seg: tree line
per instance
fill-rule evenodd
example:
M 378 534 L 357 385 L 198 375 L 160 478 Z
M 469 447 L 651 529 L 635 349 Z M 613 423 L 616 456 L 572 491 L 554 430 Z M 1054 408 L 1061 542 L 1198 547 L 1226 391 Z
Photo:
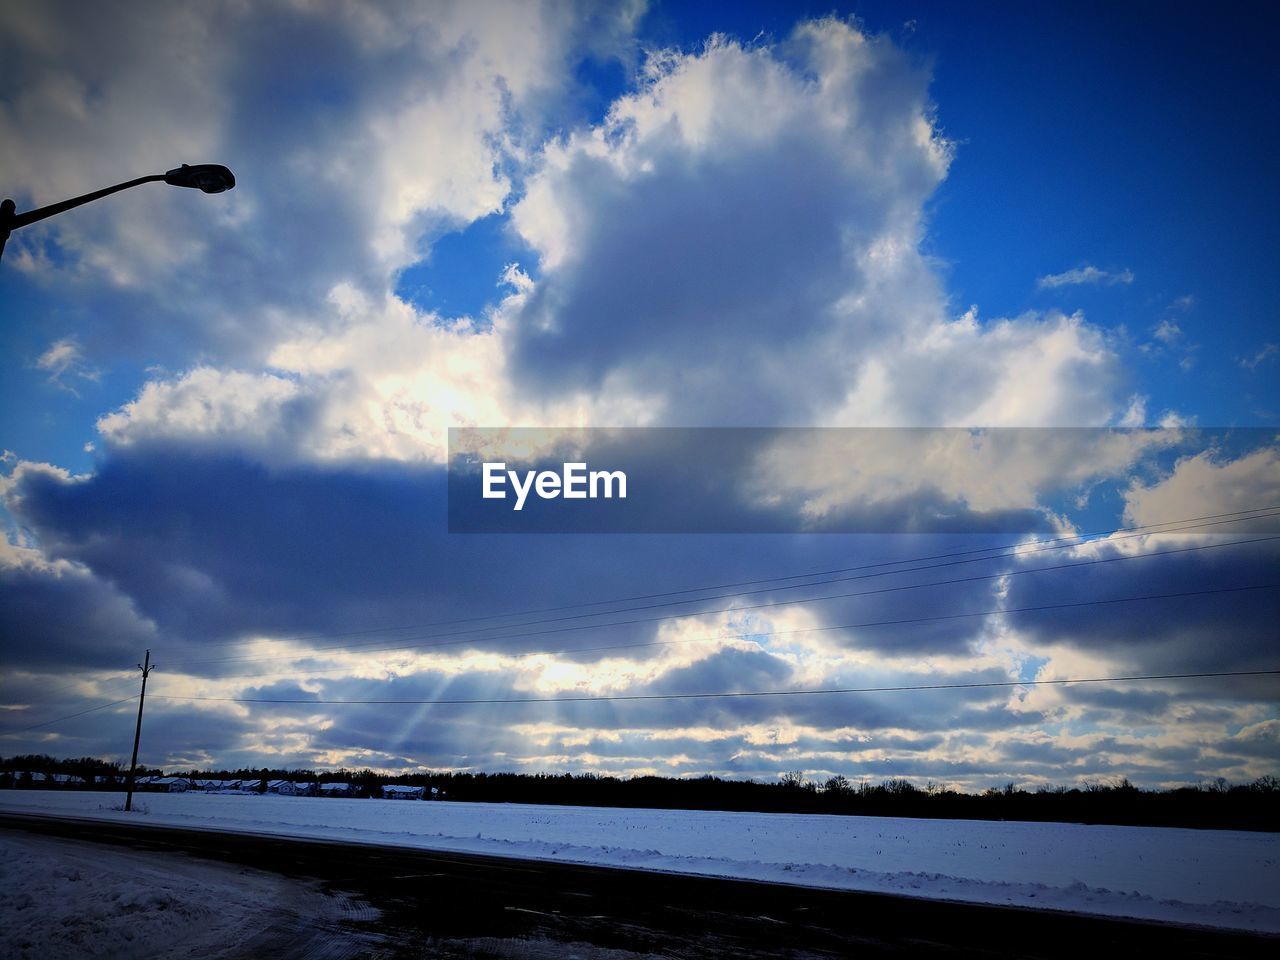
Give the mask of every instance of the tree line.
M 378 796 L 381 784 L 402 784 L 437 788 L 448 800 L 591 806 L 937 818 L 1071 822 L 1280 831 L 1280 777 L 1265 776 L 1246 784 L 1231 784 L 1222 779 L 1173 789 L 1138 788 L 1125 779 L 1072 786 L 1021 788 L 1012 783 L 973 794 L 928 783 L 921 787 L 903 778 L 854 784 L 840 775 L 818 784 L 799 771 L 788 772 L 776 781 L 644 776 L 622 778 L 591 773 L 421 772 L 391 774 L 365 769 L 308 770 L 273 768 L 241 769 L 170 771 L 168 775 L 202 779 L 286 779 L 297 782 L 342 782 L 352 784 L 357 795 Z M 119 764 L 94 758 L 57 759 L 42 754 L 0 758 L 0 783 L 22 788 L 16 778 L 21 772 L 60 773 L 82 777 L 89 788 L 121 789 L 128 773 Z M 163 774 L 159 768 L 139 768 L 138 776 Z

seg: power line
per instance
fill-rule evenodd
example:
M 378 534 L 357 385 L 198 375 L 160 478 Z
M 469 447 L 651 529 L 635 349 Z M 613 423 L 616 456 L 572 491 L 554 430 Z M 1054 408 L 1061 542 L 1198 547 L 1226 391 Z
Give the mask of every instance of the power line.
M 537 631 L 519 631 L 485 637 L 466 636 L 479 630 L 471 630 L 429 635 L 426 639 L 434 640 L 441 637 L 461 638 L 429 643 L 402 641 L 366 652 L 390 651 L 414 648 L 430 648 L 511 639 L 523 639 L 554 634 L 658 622 L 692 616 L 730 613 L 875 595 L 941 586 L 978 582 L 1111 563 L 1115 563 L 1280 540 L 1279 535 L 1222 543 L 1204 544 L 1147 553 L 1107 557 L 999 573 L 891 586 L 805 598 L 775 601 L 681 614 L 668 614 L 600 623 L 559 626 Z M 303 653 L 279 655 L 217 658 L 181 661 L 173 665 L 191 666 L 204 664 L 268 662 L 304 659 L 330 649 L 348 650 L 368 648 L 371 644 L 347 644 L 314 649 Z M 536 621 L 532 624 L 566 622 L 600 614 L 587 614 Z M 668 606 L 672 604 L 658 604 L 632 609 L 641 610 Z
M 895 586 L 866 591 L 859 591 L 710 610 L 564 627 L 528 632 L 523 627 L 552 623 L 564 623 L 620 613 L 665 608 L 722 599 L 728 599 L 836 583 L 864 580 L 902 573 L 910 573 L 1001 557 L 987 557 L 964 561 L 955 561 L 881 573 L 837 578 L 814 583 L 763 589 L 732 594 L 644 605 L 597 613 L 578 614 L 532 621 L 528 623 L 476 628 L 451 632 L 435 633 L 393 641 L 380 640 L 361 643 L 330 644 L 299 654 L 233 657 L 180 661 L 185 665 L 227 662 L 260 662 L 311 656 L 317 651 L 373 648 L 371 652 L 417 647 L 447 646 L 466 643 L 544 635 L 614 626 L 656 622 L 688 616 L 699 616 L 870 595 L 942 585 L 981 581 L 1108 562 L 1116 562 L 1275 540 L 1280 536 L 1248 539 L 1126 556 L 1102 558 L 988 575 Z M 438 643 L 421 643 L 417 641 L 460 637 L 471 638 Z M 471 636 L 494 630 L 514 630 L 485 637 Z M 375 646 L 389 642 L 390 646 Z
M 734 586 L 744 586 L 786 580 L 818 577 L 830 574 L 882 568 L 958 557 L 973 557 L 958 563 L 980 562 L 1047 551 L 1080 545 L 1089 537 L 1109 534 L 1096 533 L 1025 542 L 1021 545 L 975 549 L 901 560 L 884 561 L 837 569 L 672 591 L 637 595 L 628 597 L 541 608 L 518 613 L 510 613 L 421 624 L 425 626 L 472 622 L 577 608 L 581 606 L 596 606 L 628 601 L 686 594 Z M 1110 536 L 1109 542 L 1162 533 L 1172 533 L 1280 515 L 1280 504 L 1220 514 L 1207 515 L 1155 524 L 1116 529 L 1116 533 L 1123 531 L 1128 535 L 1121 537 Z M 455 645 L 450 643 L 424 644 L 416 641 L 458 636 L 462 633 L 474 633 L 486 630 L 507 630 L 565 619 L 578 619 L 628 612 L 626 608 L 569 618 L 557 618 L 553 620 L 533 621 L 527 624 L 503 624 L 464 632 L 430 634 L 388 642 L 391 646 L 376 647 L 377 641 L 366 644 L 335 644 L 317 649 L 321 652 L 328 650 L 345 651 L 354 647 L 367 648 L 373 653 L 425 647 Z M 236 657 L 189 660 L 172 662 L 172 666 L 187 666 L 228 662 L 270 662 L 274 660 L 294 660 L 316 655 L 314 650 L 303 654 L 262 657 Z M 915 572 L 956 563 L 890 570 L 862 577 L 843 578 L 776 588 L 780 590 L 797 589 L 829 583 Z M 279 638 L 262 638 L 262 642 L 282 643 L 297 642 L 317 638 L 326 639 L 344 636 L 361 636 L 369 633 L 411 628 L 412 624 L 397 627 L 340 633 L 320 634 L 309 637 Z M 499 634 L 491 637 L 477 638 L 475 642 L 544 635 L 559 631 L 539 631 L 533 634 L 515 633 Z M 652 618 L 648 620 L 635 620 L 590 625 L 603 628 L 672 618 Z M 54 694 L 79 685 L 79 680 L 45 692 Z M 101 682 L 117 685 L 112 681 L 130 679 L 126 676 L 104 678 Z M 712 596 L 682 602 L 693 603 L 726 598 Z M 992 551 L 1007 551 L 984 557 L 971 556 Z M 830 598 L 818 597 L 793 602 L 813 602 Z M 701 611 L 692 615 L 702 615 L 728 611 Z M 650 609 L 675 604 L 655 604 L 641 609 Z M 1172 529 L 1156 531 L 1156 527 L 1172 527 Z M 855 596 L 861 594 L 842 594 L 835 597 Z M 1025 549 L 1036 544 L 1042 545 L 1037 549 Z M 757 609 L 758 607 L 734 608 L 735 609 Z M 726 597 L 740 596 L 745 594 L 730 594 Z M 752 593 L 771 592 L 761 589 Z M 241 644 L 249 641 L 233 641 Z
M 138 695 L 134 695 L 115 701 L 98 705 L 83 711 L 25 727 L 0 732 L 0 735 L 5 735 L 21 733 L 73 719 L 101 710 L 138 699 Z
M 278 698 L 202 697 L 153 694 L 153 697 L 186 701 L 279 704 L 332 705 L 485 705 L 590 702 L 655 701 L 845 694 L 942 690 L 1099 683 L 1262 676 L 1280 674 L 1280 669 L 1265 670 L 1110 677 L 980 682 L 848 688 L 830 688 L 772 691 L 724 692 L 685 694 L 649 694 L 549 697 L 440 699 L 419 700 L 399 699 L 359 699 L 345 700 Z
M 152 694 L 153 698 L 191 702 L 221 702 L 278 704 L 345 705 L 483 705 L 588 702 L 652 701 L 872 693 L 1058 685 L 1078 683 L 1104 683 L 1280 675 L 1280 669 L 1265 670 L 1131 676 L 1123 677 L 1081 678 L 908 685 L 877 687 L 805 689 L 801 690 L 701 693 L 693 694 L 648 694 L 592 696 L 407 700 L 377 699 L 339 700 L 321 699 L 211 697 Z M 62 722 L 138 699 L 132 696 L 38 724 L 7 731 L 2 735 L 21 733 Z
M 740 640 L 852 629 L 905 625 L 1012 614 L 1144 601 L 1175 599 L 1280 588 L 1280 582 L 1271 583 L 1089 600 L 918 617 L 845 623 L 777 631 L 753 631 L 704 637 L 614 644 L 590 647 L 564 648 L 552 651 L 534 651 L 511 655 L 509 659 L 523 659 L 538 656 L 589 653 L 729 640 Z M 212 676 L 205 679 L 212 681 L 243 679 L 274 679 L 282 677 L 312 676 L 351 672 L 351 666 L 320 670 L 294 670 L 286 673 L 268 674 L 253 673 Z
M 699 614 L 732 612 L 852 597 L 994 579 L 1001 577 L 1073 568 L 1095 564 L 1175 554 L 1275 540 L 1280 537 L 1264 537 L 1247 540 L 1203 545 L 1129 556 L 1103 558 L 998 574 L 881 588 L 874 590 L 787 601 L 780 601 L 718 611 L 704 611 Z M 1147 599 L 1170 599 L 1175 597 L 1270 588 L 1273 583 L 1217 590 L 1191 591 L 1139 597 L 1077 602 L 1067 604 L 985 611 L 973 614 L 950 614 L 931 617 L 837 625 L 809 629 L 814 631 L 821 630 L 848 629 L 920 622 L 928 622 L 1050 609 L 1061 609 L 1107 603 L 1132 602 Z M 675 619 L 672 615 L 648 618 L 640 618 L 612 623 L 581 625 L 534 632 L 482 638 L 472 638 L 443 643 L 413 645 L 420 647 L 437 647 L 504 639 L 525 638 L 538 635 Z M 59 722 L 134 699 L 129 697 L 112 703 L 100 705 L 84 712 L 11 732 L 18 733 Z M 282 657 L 248 658 L 227 658 L 221 661 L 190 661 L 186 663 L 243 661 L 266 662 L 277 660 L 294 660 L 313 655 L 309 653 Z M 271 675 L 245 674 L 208 678 L 212 680 L 231 679 L 267 679 Z M 616 649 L 663 645 L 677 641 L 652 641 L 644 643 L 618 645 Z M 537 651 L 524 655 L 531 656 L 540 653 L 555 653 L 592 652 L 588 650 Z M 756 632 L 739 636 L 764 636 L 772 634 Z M 407 649 L 407 645 L 402 644 L 386 649 L 393 650 Z M 802 631 L 780 631 L 779 634 Z
M 45 702 L 57 694 L 81 685 L 85 683 L 104 684 L 108 687 L 113 686 L 119 686 L 121 681 L 127 679 L 132 681 L 132 676 L 113 674 L 105 677 L 95 678 L 81 678 L 54 688 L 41 691 L 45 694 Z M 98 693 L 102 693 L 101 688 Z
M 379 633 L 472 623 L 644 600 L 799 579 L 828 578 L 834 575 L 962 557 L 973 557 L 957 563 L 976 562 L 1030 554 L 1081 545 L 1091 537 L 1108 536 L 1111 542 L 1164 533 L 1171 533 L 1280 516 L 1280 505 L 1245 510 L 1069 536 L 896 560 L 890 560 L 820 571 L 763 578 L 591 601 L 587 601 L 495 614 L 413 623 L 343 632 L 331 632 L 282 638 L 237 639 L 229 643 L 269 642 L 286 643 L 369 635 Z M 691 603 L 771 591 L 797 589 L 863 577 L 816 579 L 812 583 L 766 588 L 762 590 L 697 598 L 680 602 Z M 931 566 L 882 571 L 871 576 L 886 576 L 953 564 L 936 564 Z M 499 624 L 480 629 L 504 629 L 553 621 L 539 620 L 524 624 Z M 645 607 L 606 611 L 581 616 L 602 616 Z M 973 555 L 994 552 L 993 556 L 977 557 Z M 1118 532 L 1130 535 L 1117 537 Z M 446 637 L 453 634 L 432 634 Z
M 1264 537 L 1248 540 L 1210 544 L 1187 548 L 1121 557 L 1097 558 L 1093 560 L 1015 571 L 992 575 L 904 585 L 869 591 L 862 591 L 708 611 L 697 611 L 684 616 L 704 616 L 709 614 L 730 613 L 785 605 L 864 596 L 896 591 L 994 579 L 1004 576 L 1012 576 L 1129 559 L 1134 559 L 1273 540 L 1277 537 Z M 535 621 L 525 624 L 508 624 L 451 633 L 440 633 L 388 642 L 393 645 L 368 649 L 370 653 L 399 651 L 405 649 L 438 647 L 493 640 L 516 639 L 566 632 L 648 623 L 679 618 L 676 614 L 660 617 L 641 618 L 529 632 L 521 631 L 440 643 L 420 643 L 415 641 L 450 637 L 492 630 L 508 630 L 525 626 L 602 616 L 629 611 L 624 609 Z M 1245 510 L 1120 529 L 1128 531 L 1126 537 L 1109 536 L 1108 543 L 1161 533 L 1171 533 L 1256 519 L 1266 519 L 1279 514 L 1269 512 L 1280 510 L 1280 506 L 1270 506 Z M 781 591 L 831 583 L 872 578 L 960 564 L 1020 556 L 1078 545 L 1094 534 L 1082 534 L 1072 537 L 1064 537 L 1038 541 L 1028 541 L 1006 553 L 919 567 L 889 570 L 857 577 L 848 577 L 776 588 Z M 1005 548 L 983 548 L 978 550 L 961 551 L 910 560 L 884 561 L 830 571 L 792 575 L 752 581 L 740 581 L 736 586 L 790 579 L 809 578 L 831 573 L 899 566 L 923 560 L 963 557 Z M 187 666 L 212 663 L 289 661 L 314 656 L 327 650 L 345 651 L 355 647 L 368 648 L 372 644 L 337 644 L 304 653 L 261 657 L 238 657 L 177 661 L 173 666 Z M 571 609 L 581 606 L 594 606 L 634 599 L 677 595 L 714 589 L 718 587 L 701 587 L 663 593 L 637 595 L 633 598 L 585 602 L 541 609 L 548 612 L 561 609 Z M 556 651 L 534 651 L 519 656 L 534 656 L 543 653 L 569 653 L 663 645 L 674 642 L 693 642 L 689 641 L 657 641 L 648 643 L 626 644 L 606 647 L 569 649 Z M 932 618 L 911 618 L 896 622 L 926 622 L 937 619 L 954 619 L 967 616 L 983 616 L 1026 611 L 1004 610 L 972 614 L 961 614 Z M 724 598 L 711 596 L 667 604 L 655 604 L 629 609 L 651 609 Z M 890 625 L 892 621 L 842 625 L 809 629 L 818 630 Z M 477 621 L 518 614 L 500 614 L 487 617 L 466 618 L 456 621 L 441 621 L 440 623 Z M 1114 601 L 1104 600 L 1098 603 L 1121 602 L 1142 599 L 1163 599 L 1167 595 L 1152 595 L 1144 598 L 1120 598 Z M 237 679 L 265 676 L 260 674 L 239 674 L 210 679 Z M 772 592 L 772 588 L 745 593 L 724 595 L 730 597 Z M 1168 527 L 1179 524 L 1173 529 L 1156 531 L 1155 527 Z M 279 638 L 267 638 L 267 642 L 288 642 Z M 1025 548 L 1038 543 L 1043 545 L 1035 550 Z M 77 682 L 64 685 L 60 690 L 76 686 Z M 757 632 L 749 636 L 766 636 L 772 634 Z M 108 677 L 104 681 L 110 683 L 118 678 Z M 1091 601 L 1065 606 L 1088 605 Z M 339 671 L 310 671 L 314 674 Z M 1048 605 L 1041 609 L 1053 609 L 1055 605 Z M 318 635 L 335 637 L 343 634 Z M 1181 595 L 1171 593 L 1168 597 Z M 1143 534 L 1134 531 L 1149 531 Z

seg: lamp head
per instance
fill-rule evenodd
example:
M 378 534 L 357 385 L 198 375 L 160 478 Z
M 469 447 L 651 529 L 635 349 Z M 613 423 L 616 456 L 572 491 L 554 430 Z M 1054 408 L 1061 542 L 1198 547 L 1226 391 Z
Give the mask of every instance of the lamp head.
M 170 170 L 164 175 L 165 182 L 172 185 L 199 189 L 207 194 L 220 193 L 235 187 L 235 177 L 227 167 L 219 164 L 205 164 L 191 165 L 183 164 L 178 168 Z

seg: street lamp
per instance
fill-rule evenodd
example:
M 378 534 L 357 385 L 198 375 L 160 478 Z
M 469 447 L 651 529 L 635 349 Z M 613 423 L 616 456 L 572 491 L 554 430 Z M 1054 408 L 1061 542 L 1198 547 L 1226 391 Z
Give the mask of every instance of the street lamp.
M 116 192 L 145 183 L 162 181 L 170 185 L 198 189 L 207 194 L 220 193 L 233 188 L 235 184 L 234 174 L 225 166 L 217 164 L 204 164 L 192 165 L 184 164 L 163 174 L 142 177 L 99 190 L 95 192 L 18 214 L 13 200 L 5 199 L 0 205 L 0 257 L 2 257 L 5 244 L 12 231 Z

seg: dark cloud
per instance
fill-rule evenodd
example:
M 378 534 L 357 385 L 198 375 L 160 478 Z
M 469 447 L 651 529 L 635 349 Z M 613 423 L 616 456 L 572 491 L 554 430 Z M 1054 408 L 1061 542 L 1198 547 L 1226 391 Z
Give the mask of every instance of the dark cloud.
M 105 459 L 92 477 L 71 482 L 50 471 L 23 472 L 8 502 L 51 555 L 76 561 L 117 586 L 172 639 L 217 640 L 257 631 L 285 636 L 312 633 L 330 635 L 417 623 L 419 628 L 349 637 L 354 649 L 411 643 L 512 650 L 568 649 L 649 639 L 653 624 L 602 625 L 727 607 L 729 598 L 664 607 L 661 598 L 476 623 L 441 623 L 486 612 L 516 611 L 579 603 L 585 598 L 634 597 L 660 589 L 857 564 L 862 557 L 918 556 L 954 540 L 764 536 L 719 538 L 449 535 L 443 532 L 444 471 L 403 467 L 270 469 L 247 461 L 167 448 L 124 450 Z M 921 610 L 926 590 L 905 599 L 867 597 L 809 606 L 835 622 L 880 619 Z M 884 649 L 949 641 L 972 631 L 967 626 L 878 631 L 865 641 Z M 849 580 L 844 586 L 760 593 L 741 602 L 752 604 L 869 589 L 878 581 Z M 938 609 L 951 610 L 955 594 L 943 592 Z M 318 647 L 345 645 L 340 635 Z M 669 599 L 698 601 L 697 592 Z M 235 671 L 235 663 L 226 663 L 217 672 Z
M 25 669 L 60 671 L 70 665 L 93 669 L 116 669 L 136 658 L 144 647 L 156 645 L 158 635 L 152 623 L 139 615 L 132 601 L 109 583 L 72 564 L 49 565 L 35 563 L 0 567 L 0 657 L 10 670 L 21 664 Z
M 1008 623 L 1035 645 L 1065 644 L 1102 655 L 1126 670 L 1143 673 L 1174 673 L 1265 669 L 1274 667 L 1275 623 L 1280 621 L 1280 594 L 1275 587 L 1257 590 L 1159 599 L 1143 602 L 1107 604 L 1008 615 Z M 1007 605 L 1012 608 L 1074 603 L 1084 599 L 1173 594 L 1274 583 L 1278 553 L 1274 541 L 1160 555 L 1166 551 L 1224 542 L 1229 538 L 1206 536 L 1149 543 L 1138 557 L 1010 578 Z M 1081 551 L 1080 560 L 1126 557 L 1119 546 L 1103 546 Z M 1043 564 L 1042 560 L 1028 561 L 1024 570 Z
M 941 778 L 1103 776 L 1112 771 L 1097 755 L 1125 756 L 1158 780 L 1174 767 L 1193 772 L 1211 765 L 1200 747 L 1174 750 L 1058 747 L 1052 757 L 1019 739 L 1046 722 L 1041 712 L 1012 708 L 1005 688 L 733 699 L 488 705 L 350 704 L 193 704 L 164 697 L 188 693 L 313 700 L 424 700 L 528 697 L 532 690 L 511 671 L 472 663 L 391 679 L 357 679 L 325 657 L 407 643 L 451 643 L 439 652 L 552 650 L 658 639 L 653 622 L 601 628 L 602 622 L 672 613 L 673 607 L 614 614 L 622 606 L 662 603 L 661 598 L 606 605 L 579 621 L 577 608 L 518 618 L 369 633 L 379 627 L 455 620 L 489 612 L 554 607 L 593 597 L 638 597 L 656 589 L 955 552 L 973 542 L 955 538 L 795 536 L 722 537 L 490 536 L 443 534 L 443 471 L 401 467 L 278 468 L 171 446 L 115 451 L 86 479 L 33 469 L 17 474 L 8 502 L 54 563 L 73 564 L 59 577 L 46 565 L 6 571 L 20 602 L 5 609 L 12 623 L 44 627 L 50 654 L 16 644 L 5 655 L 27 669 L 82 668 L 129 668 L 148 640 L 163 667 L 153 680 L 158 730 L 147 742 L 154 762 L 312 765 L 343 756 L 349 764 L 487 769 L 591 768 L 590 755 L 606 768 L 765 776 L 808 763 L 837 773 Z M 1240 649 L 1204 642 L 1217 626 L 1265 622 L 1257 610 L 1241 621 L 1236 605 L 1198 605 L 1194 616 L 1126 619 L 1104 608 L 1084 608 L 1085 622 L 1026 617 L 1012 624 L 1033 641 L 1096 650 L 1176 651 L 1186 662 L 1238 664 Z M 1168 589 L 1253 576 L 1260 558 L 1210 550 L 1171 564 L 1158 557 L 1007 580 L 1010 606 Z M 1267 685 L 1233 689 L 1227 703 L 1210 681 L 1139 689 L 1084 686 L 1061 688 L 1061 701 L 1101 730 L 1158 724 L 1176 710 L 1227 731 L 1239 708 L 1275 694 Z M 757 649 L 687 647 L 694 660 L 618 691 L 643 695 L 784 689 L 813 683 L 798 678 L 783 635 Z M 984 581 L 804 605 L 824 623 L 923 616 L 998 606 L 997 583 Z M 965 654 L 998 636 L 983 621 L 830 632 L 835 649 L 921 656 L 933 651 Z M 849 687 L 1005 681 L 1010 675 L 999 667 L 926 673 L 830 665 L 819 685 Z M 259 632 L 281 636 L 314 636 L 310 661 L 261 661 L 223 642 Z M 853 738 L 810 736 L 774 747 L 752 744 L 737 730 L 790 725 L 861 733 Z M 620 656 L 635 664 L 660 664 L 679 644 L 575 655 L 564 661 L 596 666 Z M 59 751 L 90 752 L 94 725 L 74 722 L 51 741 Z M 916 574 L 935 579 L 999 571 L 1007 560 Z M 1223 755 L 1267 759 L 1270 747 L 1220 741 Z M 541 636 L 507 626 L 537 617 L 554 620 L 539 629 L 589 628 Z M 101 646 L 87 646 L 71 635 L 99 618 Z M 844 585 L 851 591 L 913 582 L 899 575 Z M 84 707 L 70 693 L 38 719 Z M 946 750 L 990 758 L 957 764 L 935 759 Z M 549 724 L 566 730 L 543 741 L 520 731 Z M 655 735 L 685 729 L 727 731 L 722 737 Z M 809 590 L 760 594 L 757 602 L 814 595 Z M 181 673 L 243 678 L 226 682 L 180 680 Z M 25 682 L 6 691 L 12 702 L 24 702 L 31 689 Z M 684 613 L 725 605 L 721 600 L 673 608 Z M 735 631 L 709 624 L 690 635 L 713 636 Z M 1145 632 L 1139 645 L 1123 640 L 1140 623 Z M 307 667 L 333 671 L 299 684 Z M 861 763 L 868 750 L 887 751 L 890 758 Z M 115 695 L 128 697 L 136 680 L 124 680 Z M 62 619 L 41 614 L 53 603 Z

